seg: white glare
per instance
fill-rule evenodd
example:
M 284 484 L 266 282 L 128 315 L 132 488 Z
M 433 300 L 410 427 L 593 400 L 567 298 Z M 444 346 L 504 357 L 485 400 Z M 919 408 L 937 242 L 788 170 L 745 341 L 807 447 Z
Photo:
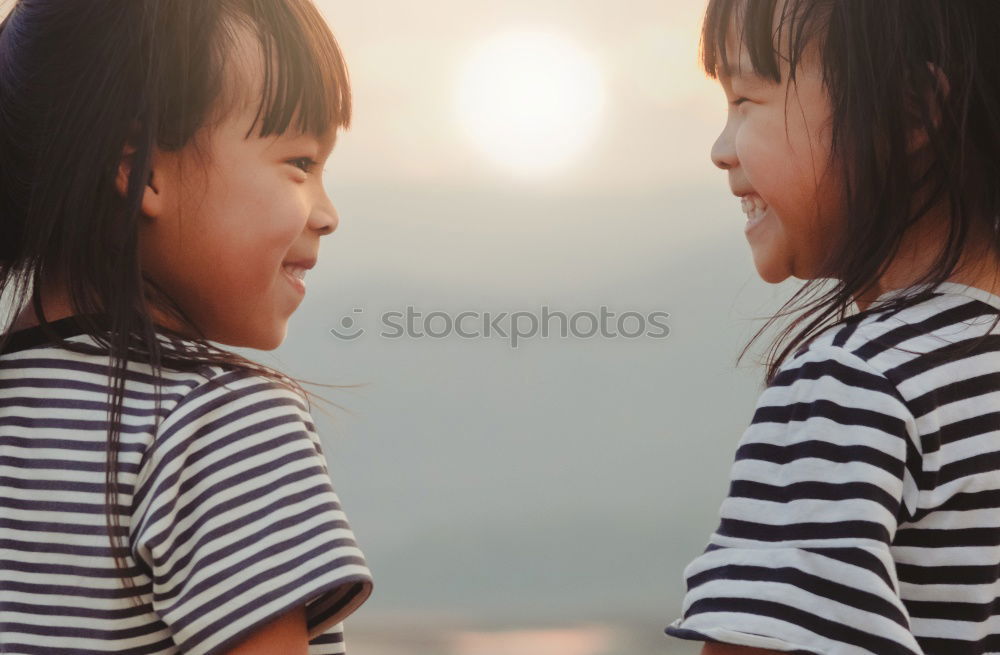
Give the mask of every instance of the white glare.
M 598 68 L 587 54 L 568 39 L 545 32 L 518 32 L 498 35 L 485 42 L 469 56 L 459 83 L 458 110 L 463 127 L 472 141 L 486 156 L 516 174 L 532 175 L 548 171 L 564 165 L 581 153 L 594 137 L 603 104 L 603 89 Z

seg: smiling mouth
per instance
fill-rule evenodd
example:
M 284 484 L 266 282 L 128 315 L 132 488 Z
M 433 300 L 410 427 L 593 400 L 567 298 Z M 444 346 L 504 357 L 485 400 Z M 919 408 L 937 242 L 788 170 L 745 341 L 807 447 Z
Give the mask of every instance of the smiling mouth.
M 755 193 L 751 193 L 741 197 L 741 203 L 742 209 L 747 217 L 747 224 L 752 225 L 760 221 L 766 214 L 768 207 L 767 203 Z
M 282 266 L 282 275 L 300 292 L 304 293 L 306 288 L 304 280 L 305 274 L 305 269 L 301 267 L 296 267 Z
M 290 276 L 302 281 L 305 277 L 307 269 L 304 267 L 296 265 L 283 265 L 283 270 Z

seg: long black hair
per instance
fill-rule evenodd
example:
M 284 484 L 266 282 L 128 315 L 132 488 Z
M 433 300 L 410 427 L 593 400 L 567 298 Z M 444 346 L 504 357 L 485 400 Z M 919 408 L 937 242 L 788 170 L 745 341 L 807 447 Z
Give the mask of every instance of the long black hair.
M 151 173 L 153 148 L 171 152 L 199 142 L 193 137 L 219 124 L 241 99 L 238 92 L 225 94 L 229 54 L 242 29 L 251 31 L 263 53 L 265 83 L 260 104 L 261 137 L 285 133 L 296 114 L 298 131 L 318 135 L 350 125 L 351 103 L 348 74 L 339 46 L 312 0 L 17 0 L 0 26 L 0 299 L 12 288 L 14 308 L 31 305 L 45 335 L 71 350 L 110 355 L 106 493 L 106 521 L 117 571 L 126 587 L 135 585 L 120 541 L 123 534 L 117 511 L 120 425 L 128 360 L 149 363 L 157 379 L 163 367 L 194 372 L 211 364 L 252 371 L 299 393 L 309 407 L 308 394 L 293 377 L 213 345 L 179 305 L 141 270 L 137 242 L 143 190 Z M 100 345 L 61 340 L 44 316 L 41 291 L 56 279 L 65 283 L 75 322 Z M 126 145 L 133 147 L 126 193 L 120 193 L 115 183 Z M 155 324 L 151 306 L 182 331 Z M 159 386 L 156 399 L 157 429 L 161 418 Z
M 747 343 L 737 361 L 775 320 L 797 310 L 803 310 L 772 343 L 767 357 L 766 384 L 770 384 L 780 366 L 793 351 L 801 351 L 816 334 L 837 323 L 856 321 L 875 309 L 893 311 L 930 297 L 935 286 L 953 275 L 966 251 L 975 248 L 991 256 L 1000 250 L 1000 46 L 1000 2 L 988 0 L 709 0 L 702 28 L 701 57 L 706 74 L 716 79 L 728 67 L 727 36 L 733 28 L 757 75 L 781 83 L 781 60 L 786 61 L 791 83 L 809 45 L 816 46 L 832 112 L 831 163 L 844 172 L 846 213 L 841 233 L 829 241 L 823 278 L 809 279 Z M 916 290 L 852 315 L 849 311 L 856 297 L 869 292 L 893 261 L 909 228 L 938 206 L 948 208 L 947 236 L 933 264 L 911 283 Z M 909 145 L 914 132 L 926 135 L 926 147 L 916 155 Z M 824 293 L 819 291 L 829 277 L 836 284 Z M 795 302 L 811 294 L 815 297 L 798 308 Z M 810 322 L 788 338 L 808 318 Z

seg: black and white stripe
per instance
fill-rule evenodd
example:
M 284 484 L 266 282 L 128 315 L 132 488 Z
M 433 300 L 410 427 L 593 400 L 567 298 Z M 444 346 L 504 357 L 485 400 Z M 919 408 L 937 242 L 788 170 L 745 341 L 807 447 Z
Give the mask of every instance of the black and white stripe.
M 107 418 L 107 356 L 79 354 L 47 343 L 38 327 L 16 332 L 0 355 L 0 652 L 11 655 L 115 653 L 149 655 L 222 653 L 285 611 L 306 602 L 311 655 L 343 654 L 342 620 L 364 602 L 372 589 L 371 575 L 335 493 L 313 421 L 300 396 L 258 375 L 209 366 L 197 372 L 162 371 L 161 424 L 154 440 L 155 391 L 149 366 L 130 361 L 119 460 L 119 520 L 136 589 L 123 589 L 114 566 L 104 520 L 104 471 Z M 54 323 L 59 334 L 75 342 L 96 343 L 67 319 Z
M 987 333 L 1000 310 L 1000 298 L 981 289 L 947 281 L 935 288 L 934 297 L 893 313 L 879 311 L 829 329 L 783 364 L 780 373 L 760 396 L 752 420 L 738 444 L 728 494 L 720 509 L 720 522 L 704 552 L 687 566 L 683 615 L 665 630 L 674 637 L 821 655 L 889 654 L 958 655 L 1000 653 L 1000 328 L 971 352 L 967 345 Z

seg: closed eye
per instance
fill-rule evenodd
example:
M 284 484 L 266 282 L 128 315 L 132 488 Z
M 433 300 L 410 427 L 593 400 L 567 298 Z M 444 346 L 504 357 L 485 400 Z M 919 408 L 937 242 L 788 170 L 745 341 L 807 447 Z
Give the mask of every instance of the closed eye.
M 318 164 L 316 161 L 309 157 L 299 157 L 288 161 L 307 174 L 311 174 Z M 304 166 L 299 166 L 299 164 L 304 164 Z
M 735 106 L 739 106 L 745 102 L 749 102 L 749 99 L 745 97 L 739 97 L 731 103 L 731 104 Z

